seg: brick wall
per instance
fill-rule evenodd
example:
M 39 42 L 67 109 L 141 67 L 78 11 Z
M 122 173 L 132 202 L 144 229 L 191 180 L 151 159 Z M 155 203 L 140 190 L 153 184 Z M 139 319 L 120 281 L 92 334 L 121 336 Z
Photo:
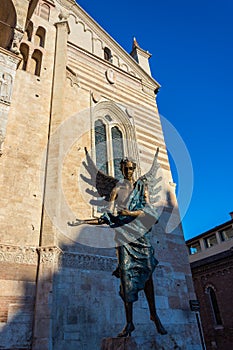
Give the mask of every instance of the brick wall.
M 232 315 L 233 303 L 232 293 L 233 277 L 233 251 L 229 251 L 219 255 L 219 259 L 217 256 L 203 260 L 198 263 L 191 264 L 192 271 L 195 290 L 200 303 L 201 308 L 200 313 L 203 327 L 207 350 L 215 349 L 222 350 L 231 350 L 233 342 L 233 319 Z M 213 310 L 207 290 L 208 287 L 213 288 L 216 296 L 222 322 L 222 325 L 218 325 L 215 319 Z

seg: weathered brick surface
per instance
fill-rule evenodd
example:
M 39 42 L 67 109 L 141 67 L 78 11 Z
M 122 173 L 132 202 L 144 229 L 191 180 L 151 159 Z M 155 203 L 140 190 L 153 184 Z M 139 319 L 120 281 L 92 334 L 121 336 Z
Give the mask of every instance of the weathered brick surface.
M 203 327 L 207 350 L 212 350 L 216 345 L 218 350 L 229 350 L 232 348 L 233 340 L 233 326 L 232 309 L 233 305 L 232 296 L 233 274 L 233 258 L 229 256 L 225 259 L 222 259 L 211 264 L 205 265 L 198 267 L 192 268 L 193 277 L 196 294 L 200 302 L 200 313 Z M 205 292 L 209 285 L 214 288 L 219 308 L 222 321 L 222 326 L 217 326 L 214 316 L 213 310 L 210 302 L 209 295 Z

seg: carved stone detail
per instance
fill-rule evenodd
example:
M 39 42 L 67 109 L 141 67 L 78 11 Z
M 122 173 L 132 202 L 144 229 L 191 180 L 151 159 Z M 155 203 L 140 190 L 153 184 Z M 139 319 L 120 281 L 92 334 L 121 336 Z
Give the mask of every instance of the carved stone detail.
M 11 99 L 11 96 L 13 79 L 11 75 L 11 74 L 4 72 L 0 72 L 0 101 L 2 101 L 9 104 Z
M 68 80 L 69 78 L 71 86 L 73 87 L 75 85 L 79 87 L 80 87 L 80 82 L 78 76 L 71 68 L 67 66 L 66 69 L 67 67 L 66 72 L 66 76 Z
M 62 252 L 63 251 L 59 248 L 55 246 L 50 246 L 48 247 L 42 247 L 38 248 L 38 250 L 40 257 L 40 263 L 45 265 L 48 266 L 53 265 L 58 263 L 59 257 Z
M 61 10 L 58 16 L 60 20 L 60 21 L 67 20 L 69 17 L 69 13 L 67 11 L 63 10 Z
M 106 72 L 106 77 L 108 81 L 110 84 L 114 84 L 116 79 L 115 73 L 113 69 L 109 68 Z
M 74 253 L 63 252 L 60 248 L 55 246 L 43 247 L 35 248 L 37 247 L 27 247 L 11 246 L 0 244 L 0 262 L 7 263 L 19 264 L 36 265 L 38 264 L 38 253 L 40 257 L 40 263 L 47 266 L 50 266 L 54 264 L 58 264 L 60 269 L 63 268 L 70 268 L 87 270 L 91 270 L 112 271 L 116 268 L 117 263 L 117 259 L 113 257 L 104 256 L 88 254 Z
M 19 264 L 36 265 L 38 262 L 38 254 L 36 248 L 32 247 L 20 247 L 14 246 L 0 245 L 0 262 L 11 263 Z
M 129 107 L 127 107 L 126 112 L 129 117 L 129 118 L 133 118 L 135 113 L 133 109 Z
M 0 66 L 2 66 L 2 65 L 14 71 L 16 71 L 16 68 L 19 63 L 21 59 L 17 56 L 13 55 L 12 53 L 8 52 L 7 53 L 0 48 Z
M 72 253 L 67 253 L 65 252 L 61 257 L 60 255 L 59 264 L 59 269 L 64 268 L 70 268 L 88 270 L 112 271 L 116 268 L 117 260 L 116 258 L 104 256 L 94 255 L 90 254 Z
M 14 34 L 12 44 L 10 50 L 12 52 L 16 54 L 17 56 L 20 52 L 20 43 L 23 37 L 23 35 L 24 33 L 22 28 L 15 28 L 14 30 Z
M 101 95 L 96 91 L 92 91 L 92 98 L 95 103 L 98 103 L 101 99 Z

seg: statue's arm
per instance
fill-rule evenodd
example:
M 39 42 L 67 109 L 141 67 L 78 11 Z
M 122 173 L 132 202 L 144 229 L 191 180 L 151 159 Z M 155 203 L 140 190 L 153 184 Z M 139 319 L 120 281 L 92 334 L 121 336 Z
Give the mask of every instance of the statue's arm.
M 99 217 L 101 218 L 87 219 L 83 220 L 77 219 L 74 221 L 66 223 L 69 224 L 67 225 L 74 227 L 72 226 L 77 226 L 85 224 L 92 225 L 101 225 L 106 223 L 106 222 L 103 218 Z M 115 200 L 117 196 L 117 188 L 114 188 L 111 193 L 110 198 L 109 206 L 108 207 L 108 211 L 112 213 L 114 210 L 114 206 Z
M 134 217 L 143 216 L 145 215 L 143 211 L 144 210 L 141 210 L 131 211 L 127 209 L 125 209 L 118 211 L 118 213 L 119 215 L 128 216 Z
M 100 218 L 96 218 L 92 219 L 88 219 L 84 220 L 76 219 L 76 220 L 71 222 L 67 222 L 68 225 L 74 227 L 72 226 L 77 226 L 85 224 L 94 225 L 100 225 L 104 223 L 104 222 L 105 221 Z

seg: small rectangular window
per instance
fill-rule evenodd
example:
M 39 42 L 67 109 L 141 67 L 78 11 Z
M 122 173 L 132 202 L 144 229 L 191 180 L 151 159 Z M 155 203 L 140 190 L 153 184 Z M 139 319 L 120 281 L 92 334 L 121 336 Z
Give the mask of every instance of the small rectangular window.
M 219 232 L 220 234 L 221 241 L 226 241 L 233 238 L 233 227 L 230 226 Z
M 197 253 L 201 251 L 201 249 L 200 242 L 198 241 L 196 242 L 195 242 L 189 245 L 188 246 L 189 251 L 190 255 L 196 254 Z
M 215 232 L 214 234 L 213 234 L 206 238 L 204 240 L 206 248 L 209 248 L 213 246 L 218 244 Z

